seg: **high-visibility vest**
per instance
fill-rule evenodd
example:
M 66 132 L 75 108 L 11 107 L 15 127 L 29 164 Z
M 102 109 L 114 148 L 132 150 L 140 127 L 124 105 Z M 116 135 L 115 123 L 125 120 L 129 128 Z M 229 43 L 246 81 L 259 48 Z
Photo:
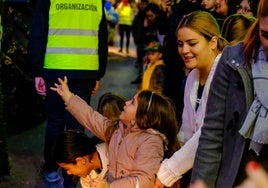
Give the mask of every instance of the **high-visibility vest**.
M 45 57 L 44 68 L 48 69 L 75 70 L 99 70 L 98 47 L 98 34 L 99 26 L 102 16 L 102 0 L 75 0 L 77 1 L 69 0 L 50 0 L 51 3 L 49 13 L 49 26 L 47 47 Z
M 130 25 L 132 24 L 133 16 L 132 8 L 131 7 L 129 3 L 129 5 L 125 5 L 121 4 L 117 7 L 116 11 L 118 12 L 119 19 L 118 17 L 118 23 L 124 25 Z

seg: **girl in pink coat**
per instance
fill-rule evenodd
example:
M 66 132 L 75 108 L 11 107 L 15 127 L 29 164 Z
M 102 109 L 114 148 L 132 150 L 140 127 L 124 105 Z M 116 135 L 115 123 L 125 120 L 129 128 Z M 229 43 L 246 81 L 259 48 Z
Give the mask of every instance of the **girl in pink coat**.
M 148 90 L 145 90 L 138 93 L 130 100 L 125 103 L 124 110 L 121 112 L 118 127 L 112 134 L 110 138 L 108 151 L 109 161 L 108 173 L 105 182 L 101 181 L 95 181 L 91 183 L 91 187 L 116 188 L 152 188 L 156 175 L 163 157 L 171 156 L 177 150 L 179 146 L 177 138 L 178 128 L 174 107 L 171 101 L 165 97 Z M 110 126 L 114 126 L 111 121 L 96 111 L 83 100 L 69 90 L 67 83 L 67 76 L 62 79 L 58 79 L 59 84 L 55 83 L 55 87 L 50 88 L 59 94 L 65 103 L 67 110 L 85 127 L 105 142 L 109 137 L 106 133 Z

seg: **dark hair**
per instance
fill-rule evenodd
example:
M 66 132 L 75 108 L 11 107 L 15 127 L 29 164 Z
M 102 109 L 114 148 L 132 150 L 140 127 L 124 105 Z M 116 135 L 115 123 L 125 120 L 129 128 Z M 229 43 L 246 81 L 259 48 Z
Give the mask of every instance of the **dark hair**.
M 52 154 L 54 159 L 58 163 L 69 163 L 76 164 L 76 158 L 84 156 L 94 154 L 92 153 L 96 151 L 96 149 L 95 145 L 101 142 L 101 140 L 96 137 L 92 137 L 92 138 L 89 137 L 84 133 L 78 130 L 66 130 L 58 137 L 54 145 Z
M 228 8 L 228 12 L 227 16 L 229 16 L 236 13 L 237 11 L 237 0 L 226 0 L 226 1 Z
M 233 14 L 225 19 L 223 24 L 222 27 L 221 34 L 230 44 L 234 44 L 238 42 L 238 41 L 242 41 L 245 37 L 246 34 L 250 27 L 256 20 L 254 17 L 248 17 L 241 14 Z
M 149 1 L 150 0 L 142 0 L 139 2 L 146 3 L 147 3 L 148 5 Z
M 179 23 L 176 32 L 177 33 L 179 29 L 186 27 L 189 28 L 203 36 L 209 41 L 211 40 L 213 36 L 219 37 L 218 38 L 218 47 L 217 45 L 218 50 L 222 51 L 223 49 L 228 43 L 221 35 L 219 26 L 217 23 L 216 19 L 209 13 L 205 11 L 195 11 L 183 17 L 181 21 Z
M 97 111 L 110 120 L 114 122 L 106 129 L 106 130 L 105 134 L 107 142 L 109 142 L 111 137 L 113 133 L 118 127 L 119 115 L 120 117 L 121 111 L 122 111 L 126 101 L 126 98 L 118 94 L 110 93 L 112 92 L 107 92 L 100 97 L 97 108 Z
M 155 93 L 149 90 L 144 90 L 139 93 L 137 97 L 138 105 L 136 116 L 136 120 L 137 124 L 141 129 L 145 129 L 152 128 L 160 132 L 165 135 L 168 141 L 167 149 L 168 148 L 165 152 L 165 157 L 170 157 L 173 153 L 179 149 L 179 145 L 177 137 L 178 131 L 178 123 L 176 117 L 175 109 L 174 105 L 170 99 L 157 93 Z
M 144 10 L 144 12 L 146 12 L 150 11 L 157 15 L 159 15 L 161 12 L 160 6 L 158 4 L 154 3 L 149 3 Z
M 225 15 L 223 15 L 219 14 L 223 17 L 226 17 L 236 13 L 237 7 L 237 0 L 225 0 L 225 2 L 227 6 L 227 14 Z M 217 10 L 216 11 L 217 13 Z
M 254 17 L 258 16 L 257 15 L 257 12 L 258 8 L 259 0 L 248 0 L 249 2 L 250 7 Z
M 259 25 L 259 19 L 262 17 L 267 17 L 268 15 L 268 0 L 260 0 L 258 8 L 257 16 L 257 20 L 250 28 L 243 42 L 244 44 L 244 54 L 246 63 L 250 66 L 251 66 L 251 59 L 254 58 L 254 59 L 256 58 L 258 53 L 258 49 L 260 45 Z

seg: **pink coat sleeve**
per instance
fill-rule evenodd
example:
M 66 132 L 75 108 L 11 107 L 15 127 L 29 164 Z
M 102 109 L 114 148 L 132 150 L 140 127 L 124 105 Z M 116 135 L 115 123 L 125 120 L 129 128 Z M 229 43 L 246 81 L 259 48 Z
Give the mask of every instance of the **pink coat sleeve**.
M 90 106 L 82 99 L 78 96 L 77 95 L 73 95 L 69 101 L 68 103 L 65 103 L 66 107 L 66 111 L 67 110 L 77 119 L 80 124 L 86 128 L 96 136 L 101 139 L 105 141 L 106 141 L 105 133 L 107 128 L 112 122 L 108 119 L 96 111 Z

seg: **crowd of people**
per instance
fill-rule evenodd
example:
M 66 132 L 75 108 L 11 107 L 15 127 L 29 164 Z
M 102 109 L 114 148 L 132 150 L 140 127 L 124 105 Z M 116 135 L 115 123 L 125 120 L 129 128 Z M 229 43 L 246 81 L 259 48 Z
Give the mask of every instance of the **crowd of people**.
M 141 0 L 137 3 L 129 0 L 108 1 L 95 5 L 97 11 L 88 11 L 84 12 L 75 10 L 73 15 L 57 22 L 63 16 L 70 16 L 67 12 L 70 7 L 61 12 L 57 8 L 57 3 L 64 3 L 66 0 L 48 1 L 41 0 L 37 5 L 37 9 L 30 34 L 30 58 L 33 65 L 36 90 L 41 95 L 46 95 L 48 115 L 46 131 L 44 156 L 46 162 L 44 168 L 46 181 L 58 181 L 57 167 L 63 168 L 64 187 L 76 187 L 78 181 L 71 176 L 79 176 L 83 187 L 116 188 L 122 187 L 135 188 L 162 188 L 166 187 L 181 188 L 220 188 L 235 187 L 244 188 L 251 187 L 262 188 L 268 185 L 268 145 L 268 92 L 268 0 L 161 0 L 157 1 Z M 109 93 L 99 100 L 112 105 L 94 110 L 90 105 L 90 95 L 96 94 L 101 78 L 105 75 L 108 43 L 113 43 L 113 35 L 110 39 L 109 29 L 118 29 L 120 36 L 119 52 L 129 52 L 130 37 L 132 33 L 137 53 L 136 65 L 138 70 L 137 78 L 130 83 L 141 84 L 132 99 L 127 100 L 120 96 Z M 85 128 L 89 131 L 89 135 L 82 134 Z M 91 175 L 94 170 L 96 177 Z M 81 0 L 87 5 L 87 0 Z M 86 16 L 92 16 L 89 21 Z

